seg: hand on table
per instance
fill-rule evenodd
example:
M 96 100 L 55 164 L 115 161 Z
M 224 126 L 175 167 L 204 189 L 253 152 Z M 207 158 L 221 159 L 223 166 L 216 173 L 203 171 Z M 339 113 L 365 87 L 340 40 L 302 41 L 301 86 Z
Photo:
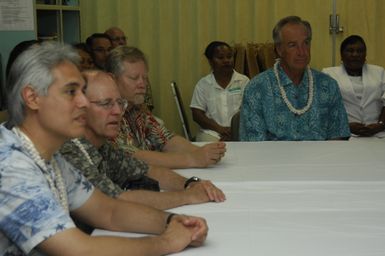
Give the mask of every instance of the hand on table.
M 191 216 L 183 215 L 176 215 L 172 217 L 172 218 L 165 231 L 161 236 L 165 243 L 172 247 L 169 249 L 173 252 L 178 252 L 182 250 L 188 246 L 201 246 L 206 239 L 208 232 L 208 227 L 206 222 L 203 218 Z
M 192 182 L 186 190 L 186 192 L 191 194 L 191 204 L 195 204 L 200 203 L 212 201 L 213 202 L 222 202 L 226 200 L 225 194 L 210 181 L 206 180 L 202 180 L 198 182 Z
M 226 144 L 223 142 L 216 142 L 214 143 L 210 143 L 198 148 L 195 151 L 191 152 L 194 164 L 194 167 L 205 167 L 218 163 L 225 154 L 226 150 Z

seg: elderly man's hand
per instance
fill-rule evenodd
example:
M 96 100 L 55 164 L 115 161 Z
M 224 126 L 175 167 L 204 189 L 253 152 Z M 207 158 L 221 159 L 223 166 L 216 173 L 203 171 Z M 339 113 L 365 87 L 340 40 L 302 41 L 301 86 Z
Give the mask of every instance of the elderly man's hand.
M 198 148 L 194 151 L 191 152 L 194 167 L 205 167 L 218 163 L 225 154 L 226 150 L 226 144 L 223 142 L 217 142 L 213 143 L 210 143 Z
M 186 192 L 190 194 L 190 203 L 192 204 L 196 204 L 210 201 L 215 202 L 222 202 L 226 200 L 225 194 L 224 194 L 222 190 L 216 187 L 211 181 L 206 180 L 202 180 L 198 182 L 192 182 L 188 187 L 186 191 Z

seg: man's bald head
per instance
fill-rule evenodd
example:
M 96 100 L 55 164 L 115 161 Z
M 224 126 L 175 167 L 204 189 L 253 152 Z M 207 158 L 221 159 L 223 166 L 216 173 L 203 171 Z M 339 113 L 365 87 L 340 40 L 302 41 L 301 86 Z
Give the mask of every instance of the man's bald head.
M 120 45 L 127 45 L 126 37 L 124 33 L 120 28 L 116 27 L 109 27 L 105 32 L 105 34 L 109 36 L 111 40 L 113 48 L 114 48 Z

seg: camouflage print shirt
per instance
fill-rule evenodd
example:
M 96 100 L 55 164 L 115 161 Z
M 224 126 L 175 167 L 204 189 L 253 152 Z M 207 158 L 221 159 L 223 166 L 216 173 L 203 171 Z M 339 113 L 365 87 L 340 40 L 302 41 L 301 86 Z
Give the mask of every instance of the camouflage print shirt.
M 98 149 L 92 145 L 89 141 L 82 137 L 79 141 L 89 156 L 88 158 L 85 153 L 76 144 L 73 140 L 69 141 L 63 145 L 60 151 L 67 161 L 71 163 L 75 167 L 80 170 L 83 174 L 94 186 L 98 188 L 106 194 L 110 196 L 115 197 L 124 191 L 122 188 L 128 180 L 136 180 L 143 177 L 147 172 L 149 168 L 147 164 L 125 153 L 121 150 L 113 148 L 109 143 L 104 144 L 101 148 Z

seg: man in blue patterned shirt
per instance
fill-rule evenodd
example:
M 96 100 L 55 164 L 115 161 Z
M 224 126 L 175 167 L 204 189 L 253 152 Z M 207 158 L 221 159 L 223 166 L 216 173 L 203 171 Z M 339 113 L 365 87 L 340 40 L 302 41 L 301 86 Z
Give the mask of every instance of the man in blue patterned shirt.
M 71 165 L 57 152 L 61 145 L 70 138 L 82 136 L 85 128 L 85 114 L 89 103 L 84 94 L 86 84 L 77 67 L 79 57 L 72 47 L 53 43 L 44 43 L 38 46 L 28 49 L 19 56 L 12 65 L 7 85 L 9 100 L 9 122 L 0 126 L 0 255 L 14 256 L 27 255 L 163 255 L 179 251 L 189 245 L 201 245 L 206 238 L 208 227 L 202 218 L 180 215 L 174 215 L 146 206 L 114 199 L 105 195 L 95 188 Z M 130 231 L 159 234 L 155 236 L 132 239 L 119 237 L 91 237 L 75 227 L 70 214 L 92 226 L 119 231 Z
M 290 140 L 325 140 L 349 138 L 350 133 L 346 111 L 343 105 L 341 95 L 336 81 L 328 76 L 309 67 L 310 57 L 310 49 L 312 33 L 310 24 L 296 16 L 289 16 L 280 20 L 273 30 L 273 37 L 276 51 L 280 59 L 275 63 L 274 67 L 258 75 L 251 80 L 245 89 L 240 118 L 240 127 L 239 136 L 241 141 Z

